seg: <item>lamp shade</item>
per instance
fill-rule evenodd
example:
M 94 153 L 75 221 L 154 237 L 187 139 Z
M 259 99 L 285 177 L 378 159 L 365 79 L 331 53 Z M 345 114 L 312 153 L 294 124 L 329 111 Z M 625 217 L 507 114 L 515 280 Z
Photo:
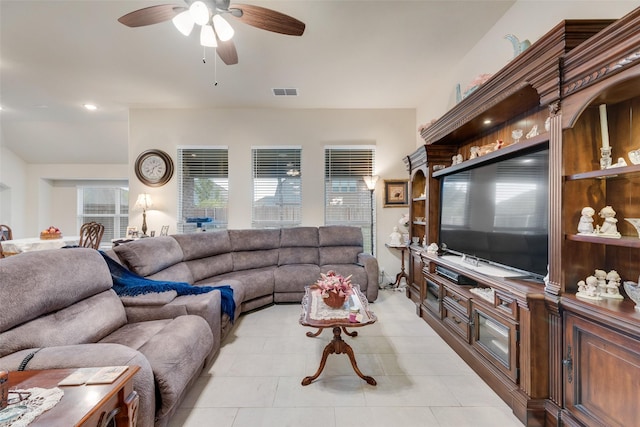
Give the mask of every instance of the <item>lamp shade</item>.
M 180 13 L 173 18 L 172 21 L 174 25 L 182 34 L 186 36 L 190 35 L 190 34 L 193 29 L 195 22 L 189 10 L 187 10 Z
M 145 193 L 140 193 L 142 194 L 139 194 L 135 203 L 134 208 L 140 210 L 145 210 L 153 206 L 153 203 L 151 198 L 149 194 Z
M 210 25 L 203 25 L 201 29 L 200 40 L 200 45 L 208 47 L 217 47 L 217 42 L 213 27 Z
M 234 31 L 230 24 L 221 16 L 219 14 L 215 14 L 212 19 L 216 34 L 217 34 L 221 41 L 227 41 L 231 39 L 234 35 Z
M 370 191 L 374 190 L 379 177 L 380 176 L 363 176 L 363 179 L 367 187 Z

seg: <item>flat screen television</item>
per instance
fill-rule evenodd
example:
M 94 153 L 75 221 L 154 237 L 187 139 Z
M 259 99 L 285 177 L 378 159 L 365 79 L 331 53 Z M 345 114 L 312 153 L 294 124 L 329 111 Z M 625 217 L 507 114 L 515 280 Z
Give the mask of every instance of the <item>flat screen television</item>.
M 470 264 L 488 263 L 493 266 L 497 276 L 528 276 L 540 280 L 547 274 L 548 256 L 548 150 L 547 146 L 518 153 L 506 158 L 502 158 L 448 174 L 441 178 L 439 236 L 440 247 L 450 254 L 469 260 L 479 260 Z M 502 275 L 500 271 L 515 273 Z

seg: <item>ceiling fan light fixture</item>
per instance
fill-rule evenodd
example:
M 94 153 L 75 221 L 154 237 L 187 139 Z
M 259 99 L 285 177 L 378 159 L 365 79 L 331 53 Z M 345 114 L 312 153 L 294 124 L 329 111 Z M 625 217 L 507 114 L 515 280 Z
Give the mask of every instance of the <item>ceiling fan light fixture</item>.
M 231 39 L 234 34 L 234 30 L 230 24 L 220 15 L 214 15 L 212 20 L 214 25 L 216 34 L 217 34 L 221 41 L 227 41 Z
M 186 36 L 189 36 L 195 24 L 195 22 L 189 10 L 185 10 L 173 18 L 172 21 L 174 25 L 178 30 L 181 33 Z
M 189 8 L 189 11 L 194 22 L 199 25 L 204 26 L 208 22 L 210 17 L 208 8 L 204 2 L 198 0 L 198 1 L 193 2 Z
M 207 47 L 217 47 L 217 42 L 213 27 L 210 25 L 203 25 L 201 29 L 200 38 L 200 45 Z

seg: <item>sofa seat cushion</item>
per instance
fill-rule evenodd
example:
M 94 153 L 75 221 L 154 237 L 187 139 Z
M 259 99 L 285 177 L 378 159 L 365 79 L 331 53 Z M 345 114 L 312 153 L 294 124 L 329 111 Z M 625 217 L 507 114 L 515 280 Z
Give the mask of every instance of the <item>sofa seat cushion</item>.
M 70 305 L 55 312 L 45 315 L 4 332 L 0 333 L 0 357 L 27 348 L 57 346 L 76 344 L 94 343 L 121 327 L 127 322 L 125 311 L 123 305 L 114 291 L 108 290 Z
M 299 264 L 297 265 L 284 265 L 277 268 L 274 273 L 275 281 L 275 292 L 280 293 L 299 292 L 303 291 L 305 287 L 314 284 L 320 277 L 320 268 L 318 265 L 304 264 Z
M 277 267 L 271 266 L 272 267 L 258 268 L 248 270 L 236 271 L 217 276 L 211 279 L 224 285 L 227 280 L 235 280 L 241 283 L 244 290 L 244 297 L 243 302 L 274 293 L 274 272 Z M 198 284 L 202 284 L 200 281 Z
M 144 277 L 149 276 L 175 264 L 180 263 L 183 259 L 183 253 L 181 248 L 177 241 L 171 236 L 161 236 L 152 238 L 145 238 L 116 246 L 113 250 L 128 269 L 139 275 Z
M 199 375 L 207 357 L 213 349 L 213 335 L 206 321 L 199 316 L 186 315 L 173 319 L 129 324 L 105 338 L 102 342 L 119 343 L 138 350 L 147 358 L 154 374 L 155 382 L 158 389 L 158 396 L 156 418 L 162 418 L 172 413 L 183 398 L 189 387 Z

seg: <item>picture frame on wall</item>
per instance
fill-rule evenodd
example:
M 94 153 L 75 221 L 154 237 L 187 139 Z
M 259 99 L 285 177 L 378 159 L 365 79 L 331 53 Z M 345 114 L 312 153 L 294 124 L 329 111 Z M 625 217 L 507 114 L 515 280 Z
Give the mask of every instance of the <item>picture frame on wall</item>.
M 392 180 L 384 180 L 384 207 L 408 207 L 409 203 L 408 196 L 408 179 L 396 179 Z

